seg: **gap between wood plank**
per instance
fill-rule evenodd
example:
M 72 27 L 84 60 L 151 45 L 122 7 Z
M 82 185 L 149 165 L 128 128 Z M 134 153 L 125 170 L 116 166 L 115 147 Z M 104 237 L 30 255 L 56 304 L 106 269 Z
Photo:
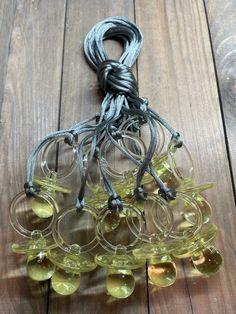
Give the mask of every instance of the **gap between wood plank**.
M 149 288 L 148 271 L 148 264 L 146 261 L 145 267 L 145 271 L 146 285 L 147 301 L 147 308 L 148 314 L 150 314 L 150 303 L 149 292 L 150 294 Z M 135 64 L 136 72 L 136 76 L 138 88 L 139 91 L 139 73 L 138 62 L 139 58 L 137 58 L 137 60 Z M 136 0 L 133 0 L 134 16 L 134 22 L 136 25 Z
M 66 30 L 67 12 L 67 8 L 68 0 L 65 0 L 64 21 L 63 35 L 62 44 L 62 51 L 61 64 L 60 83 L 59 100 L 58 119 L 57 131 L 58 130 L 60 130 L 60 126 L 61 110 L 62 105 L 61 104 L 62 100 L 62 96 L 63 76 L 64 62 L 65 40 Z M 50 298 L 51 292 L 51 279 L 49 279 L 48 282 L 47 302 L 46 305 L 46 314 L 49 314 L 50 300 L 52 299 Z M 56 158 L 55 171 L 57 170 L 58 166 L 59 150 L 59 146 L 57 146 L 56 154 Z

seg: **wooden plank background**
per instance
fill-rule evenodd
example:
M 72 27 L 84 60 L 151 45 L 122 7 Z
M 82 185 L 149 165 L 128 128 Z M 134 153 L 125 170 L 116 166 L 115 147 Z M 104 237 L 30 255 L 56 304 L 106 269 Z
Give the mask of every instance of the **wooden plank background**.
M 236 2 L 232 0 L 110 0 L 0 0 L 0 104 L 1 114 L 0 123 L 1 139 L 0 143 L 1 191 L 1 234 L 0 238 L 3 257 L 0 261 L 1 273 L 1 296 L 0 303 L 1 313 L 125 313 L 174 313 L 178 314 L 199 313 L 235 314 L 236 274 L 234 270 L 236 263 L 236 217 L 235 204 L 236 152 L 235 147 L 236 123 L 236 69 L 236 23 Z M 216 187 L 205 194 L 214 207 L 213 221 L 220 227 L 216 245 L 223 251 L 225 260 L 224 269 L 218 274 L 208 279 L 191 277 L 187 262 L 178 264 L 179 278 L 174 286 L 164 289 L 157 289 L 146 282 L 144 269 L 140 274 L 138 283 L 133 295 L 126 300 L 118 301 L 111 300 L 105 293 L 104 285 L 105 271 L 98 270 L 84 277 L 80 292 L 70 297 L 60 297 L 51 292 L 50 283 L 37 284 L 27 279 L 22 258 L 12 253 L 10 247 L 16 236 L 8 222 L 8 208 L 13 196 L 21 190 L 25 180 L 26 158 L 33 146 L 43 136 L 50 131 L 69 126 L 73 123 L 88 117 L 98 111 L 102 97 L 99 93 L 96 77 L 87 64 L 83 55 L 83 44 L 84 36 L 96 22 L 107 16 L 124 15 L 137 23 L 144 35 L 144 43 L 138 63 L 138 81 L 141 95 L 149 98 L 150 104 L 169 120 L 182 134 L 192 153 L 195 165 L 196 181 L 201 182 L 211 181 L 216 182 Z M 111 52 L 115 53 L 116 48 L 110 48 Z

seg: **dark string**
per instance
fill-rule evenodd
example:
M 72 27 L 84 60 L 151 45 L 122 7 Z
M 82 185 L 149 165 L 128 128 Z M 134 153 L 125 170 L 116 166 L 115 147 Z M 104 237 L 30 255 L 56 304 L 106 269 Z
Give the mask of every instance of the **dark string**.
M 145 195 L 142 186 L 142 180 L 145 172 L 149 172 L 153 177 L 159 187 L 161 195 L 167 199 L 174 197 L 174 192 L 167 188 L 156 174 L 151 162 L 152 158 L 155 153 L 158 142 L 158 135 L 156 123 L 161 123 L 171 134 L 176 141 L 176 147 L 180 147 L 182 143 L 179 134 L 155 111 L 148 106 L 148 100 L 138 96 L 138 88 L 136 80 L 132 72 L 132 68 L 140 52 L 143 39 L 142 35 L 137 26 L 126 18 L 117 16 L 106 19 L 96 24 L 87 35 L 84 42 L 84 53 L 89 64 L 96 73 L 101 88 L 105 94 L 104 100 L 102 102 L 100 112 L 93 118 L 77 124 L 69 129 L 55 132 L 42 139 L 32 152 L 28 160 L 27 173 L 27 182 L 25 186 L 26 193 L 30 195 L 38 193 L 38 189 L 33 185 L 33 178 L 36 158 L 38 154 L 49 141 L 59 138 L 65 138 L 67 144 L 72 145 L 77 141 L 79 134 L 86 134 L 84 138 L 77 146 L 79 167 L 81 178 L 81 185 L 76 205 L 77 209 L 82 209 L 84 205 L 84 197 L 88 175 L 91 163 L 102 142 L 107 139 L 128 158 L 139 167 L 137 174 L 135 192 L 139 198 Z M 136 159 L 123 147 L 119 144 L 118 139 L 122 136 L 121 127 L 129 118 L 134 120 L 137 133 L 143 123 L 147 123 L 150 131 L 150 140 L 145 158 L 141 161 Z M 99 160 L 100 172 L 105 189 L 109 196 L 108 205 L 110 209 L 122 209 L 122 201 L 114 189 L 107 175 L 104 167 L 104 163 Z M 104 41 L 111 38 L 120 40 L 123 46 L 123 50 L 119 60 L 111 60 L 106 53 L 104 45 Z M 87 162 L 86 167 L 84 161 L 85 149 L 89 144 L 89 149 L 87 153 Z M 93 124 L 89 123 L 92 121 L 96 122 Z

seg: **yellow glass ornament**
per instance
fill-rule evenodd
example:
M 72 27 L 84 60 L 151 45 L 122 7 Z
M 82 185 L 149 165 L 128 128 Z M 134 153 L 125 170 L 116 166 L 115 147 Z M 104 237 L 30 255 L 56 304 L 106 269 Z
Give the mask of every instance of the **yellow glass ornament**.
M 172 212 L 167 202 L 161 197 L 157 195 L 151 194 L 144 200 L 137 201 L 134 196 L 132 200 L 132 207 L 137 208 L 137 212 L 145 223 L 144 227 L 140 230 L 140 224 L 136 224 L 139 222 L 134 214 L 132 210 L 128 212 L 127 221 L 130 230 L 135 236 L 137 238 L 144 242 L 153 242 L 159 241 L 168 236 L 172 230 L 173 222 L 173 217 Z
M 175 250 L 172 254 L 174 257 L 179 258 L 187 258 L 192 256 L 194 252 L 199 251 L 203 248 L 207 247 L 207 246 L 213 242 L 215 238 L 217 233 L 217 229 L 216 225 L 208 223 L 208 224 L 203 225 L 201 230 L 191 238 L 188 239 L 184 241 L 182 247 Z
M 34 199 L 32 202 L 32 209 L 37 216 L 41 218 L 48 218 L 52 216 L 53 214 L 53 207 L 47 202 L 43 200 L 39 199 Z
M 146 258 L 148 261 L 148 276 L 152 284 L 161 287 L 166 287 L 172 285 L 176 281 L 177 277 L 177 269 L 175 263 L 171 260 L 170 254 L 177 249 L 181 247 L 183 241 L 177 240 L 169 240 L 164 241 L 160 241 L 156 243 L 149 243 L 143 244 L 140 248 L 133 250 L 133 255 L 137 258 Z
M 63 270 L 58 268 L 54 273 L 51 279 L 51 285 L 54 291 L 61 295 L 70 295 L 77 291 L 79 289 L 80 283 L 80 274 L 77 274 Z
M 48 257 L 50 260 L 57 268 L 55 272 L 52 277 L 52 288 L 59 294 L 64 295 L 68 295 L 72 294 L 79 289 L 80 283 L 80 273 L 84 272 L 88 272 L 94 270 L 97 266 L 92 257 L 88 254 L 83 253 L 79 253 L 79 249 L 77 247 L 77 254 L 68 253 L 59 248 L 48 251 Z
M 148 269 L 148 275 L 151 282 L 153 284 L 160 287 L 166 287 L 172 285 L 176 281 L 177 277 L 177 269 L 175 263 L 172 261 L 171 257 L 167 255 L 168 256 L 164 256 L 157 258 L 151 258 L 149 262 Z
M 167 152 L 161 155 L 155 154 L 152 159 L 152 163 L 157 175 L 169 188 L 176 189 L 180 187 L 183 183 L 192 180 L 193 174 L 193 165 L 192 161 L 191 156 L 187 148 L 183 143 L 181 147 L 176 147 L 176 139 L 172 139 L 168 146 Z M 143 179 L 144 188 L 148 188 L 149 192 L 158 193 L 158 187 L 155 183 L 152 177 L 147 172 Z
M 200 251 L 195 252 L 191 258 L 191 260 L 195 268 L 204 275 L 209 276 L 219 271 L 223 264 L 223 258 L 220 252 L 213 246 L 209 246 Z
M 177 191 L 182 192 L 189 195 L 194 199 L 198 206 L 201 212 L 202 216 L 202 223 L 205 224 L 209 222 L 212 214 L 212 210 L 211 206 L 207 201 L 200 193 L 204 191 L 213 187 L 215 185 L 212 183 L 207 183 L 199 185 L 194 185 L 193 180 L 189 180 L 182 183 L 180 187 L 178 187 Z M 191 223 L 195 222 L 195 214 L 187 204 L 184 209 L 184 216 L 187 221 Z
M 24 241 L 17 243 L 13 243 L 12 246 L 12 251 L 15 253 L 32 255 L 36 254 L 40 252 L 45 252 L 48 250 L 55 248 L 57 245 L 52 239 L 48 239 L 41 237 L 43 238 L 36 239 L 32 239 L 25 241 Z
M 12 248 L 13 252 L 20 254 L 27 254 L 27 273 L 30 278 L 37 281 L 42 281 L 47 280 L 51 277 L 55 270 L 54 264 L 48 259 L 47 255 L 47 251 L 56 247 L 57 246 L 54 241 L 50 238 L 44 238 L 39 230 L 32 231 L 31 239 L 27 241 L 23 241 L 19 243 L 13 243 Z
M 92 257 L 92 256 L 87 253 L 79 253 L 75 254 L 66 252 L 59 248 L 55 248 L 55 249 L 49 251 L 48 253 L 48 257 L 58 268 L 66 270 L 66 271 L 78 274 L 82 272 L 88 272 L 94 270 L 97 266 Z
M 36 281 L 43 281 L 47 280 L 51 278 L 55 270 L 55 266 L 54 265 L 47 257 L 45 253 L 41 252 L 39 254 L 35 255 L 29 255 L 27 259 L 27 273 L 30 278 Z
M 15 196 L 11 204 L 10 209 L 10 221 L 13 227 L 17 232 L 23 236 L 28 238 L 32 238 L 33 233 L 34 234 L 34 238 L 39 237 L 43 237 L 45 238 L 52 233 L 52 225 L 54 221 L 55 215 L 59 210 L 58 206 L 54 199 L 49 195 L 42 190 L 39 195 L 31 196 L 27 197 L 24 191 Z M 50 213 L 52 213 L 51 219 L 42 218 L 35 214 L 32 208 L 32 203 L 35 201 L 43 205 L 50 209 Z M 34 232 L 39 233 L 39 236 L 35 235 Z
M 56 193 L 59 192 L 66 194 L 71 193 L 71 189 L 69 189 L 58 184 L 58 183 L 55 176 L 50 177 L 52 178 L 48 177 L 44 178 L 34 177 L 34 183 L 39 186 L 40 186 L 41 190 L 48 194 L 51 198 L 55 199 L 56 197 Z M 34 198 L 31 205 L 34 212 L 38 217 L 45 218 L 51 217 L 53 214 L 53 208 L 51 204 L 47 202 L 43 199 L 38 198 Z
M 170 235 L 171 238 L 182 239 L 192 238 L 196 234 L 198 234 L 202 227 L 202 215 L 199 207 L 195 200 L 189 195 L 181 192 L 177 192 L 176 198 L 168 203 L 168 204 L 172 211 L 174 218 L 174 223 Z M 185 216 L 184 216 L 186 212 L 186 208 L 189 208 L 189 211 L 193 217 L 191 223 L 187 222 Z
M 193 163 L 190 152 L 183 142 L 180 147 L 176 147 L 177 141 L 176 139 L 172 139 L 169 144 L 168 147 L 167 154 L 168 152 L 168 164 L 170 165 L 171 169 L 178 180 L 181 182 L 192 179 L 194 170 L 193 167 Z
M 192 196 L 195 200 L 201 212 L 202 216 L 202 220 L 203 224 L 205 224 L 209 222 L 212 214 L 212 209 L 210 205 L 206 200 L 206 199 L 199 194 L 195 195 L 196 194 L 192 194 Z M 194 223 L 195 219 L 196 221 L 195 214 L 189 206 L 186 206 L 184 209 L 184 216 L 187 221 L 191 223 Z
M 117 298 L 121 299 L 129 297 L 133 292 L 135 288 L 135 279 L 133 275 L 131 270 L 119 269 L 109 269 L 106 281 L 107 293 L 115 298 Z
M 126 298 L 132 294 L 134 290 L 135 286 L 135 280 L 133 275 L 132 270 L 142 267 L 145 263 L 145 259 L 138 259 L 131 255 L 124 253 L 126 248 L 120 246 L 117 250 L 121 254 L 117 253 L 111 254 L 113 253 L 98 254 L 94 257 L 96 262 L 99 266 L 107 268 L 108 273 L 107 274 L 106 286 L 108 294 L 116 298 Z
M 204 191 L 210 189 L 214 187 L 214 184 L 210 182 L 198 185 L 199 184 L 195 185 L 192 179 L 188 179 L 188 180 L 183 181 L 177 190 L 177 191 L 188 194 L 192 195 L 196 195 L 197 196 Z

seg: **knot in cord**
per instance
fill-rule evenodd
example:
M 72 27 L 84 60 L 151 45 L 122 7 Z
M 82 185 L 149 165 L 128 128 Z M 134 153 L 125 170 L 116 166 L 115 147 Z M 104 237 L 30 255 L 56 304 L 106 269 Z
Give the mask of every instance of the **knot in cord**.
M 108 202 L 108 208 L 112 211 L 118 211 L 123 209 L 123 205 L 121 197 L 118 195 L 113 195 L 109 197 Z
M 137 187 L 134 191 L 134 195 L 135 194 L 137 200 L 140 201 L 140 200 L 143 201 L 147 199 L 148 193 L 144 190 L 142 186 L 139 186 L 141 187 Z
M 39 187 L 34 185 L 33 183 L 29 183 L 27 181 L 24 185 L 25 193 L 28 197 L 33 196 L 35 196 L 33 197 L 37 196 L 40 191 Z
M 58 139 L 63 138 L 65 143 L 71 145 L 78 155 L 81 178 L 81 186 L 76 206 L 77 210 L 81 210 L 84 205 L 84 195 L 89 166 L 85 170 L 83 158 L 83 152 L 85 145 L 90 145 L 90 152 L 88 158 L 88 164 L 90 165 L 94 156 L 99 159 L 99 168 L 106 190 L 110 196 L 108 206 L 110 210 L 121 210 L 123 205 L 121 198 L 116 193 L 105 172 L 103 162 L 98 158 L 97 153 L 101 143 L 104 139 L 108 138 L 122 153 L 139 166 L 136 181 L 136 188 L 135 193 L 137 198 L 145 200 L 146 194 L 141 185 L 142 179 L 147 170 L 153 176 L 160 189 L 160 194 L 167 199 L 174 199 L 174 191 L 168 191 L 160 179 L 152 168 L 151 161 L 156 150 L 158 139 L 158 134 L 156 125 L 156 121 L 162 124 L 172 135 L 172 140 L 175 140 L 175 147 L 179 148 L 182 144 L 178 133 L 154 110 L 148 106 L 148 99 L 138 96 L 138 88 L 136 80 L 131 69 L 135 62 L 139 54 L 143 39 L 142 34 L 135 24 L 130 21 L 126 18 L 117 16 L 108 18 L 96 24 L 87 35 L 84 42 L 84 53 L 89 64 L 97 74 L 100 85 L 106 94 L 102 102 L 100 111 L 94 118 L 86 120 L 71 127 L 71 128 L 51 133 L 42 139 L 31 152 L 27 165 L 27 182 L 25 186 L 25 191 L 27 195 L 37 195 L 39 189 L 32 184 L 36 160 L 36 157 L 43 147 Z M 136 160 L 119 142 L 122 138 L 122 128 L 128 120 L 133 120 L 128 129 L 134 132 L 138 132 L 141 124 L 148 124 L 150 132 L 150 140 L 146 155 L 143 161 Z M 105 50 L 104 41 L 111 38 L 119 40 L 123 47 L 123 50 L 118 60 L 111 60 L 108 56 Z M 78 138 L 80 134 L 89 132 L 89 134 L 78 144 Z M 95 124 L 88 124 L 95 119 Z
M 114 92 L 115 91 L 122 93 L 127 93 L 137 95 L 138 89 L 137 83 L 135 78 L 130 67 L 118 61 L 114 60 L 106 60 L 100 64 L 99 63 L 97 74 L 99 82 L 101 88 L 106 92 L 110 90 Z

